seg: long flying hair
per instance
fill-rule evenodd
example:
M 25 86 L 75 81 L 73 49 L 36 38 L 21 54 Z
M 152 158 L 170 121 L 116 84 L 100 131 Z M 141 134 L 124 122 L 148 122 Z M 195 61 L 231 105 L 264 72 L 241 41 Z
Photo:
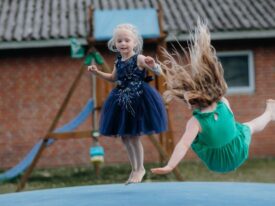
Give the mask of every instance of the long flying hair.
M 168 103 L 173 97 L 177 97 L 187 103 L 190 107 L 197 106 L 200 108 L 204 108 L 219 100 L 226 92 L 227 88 L 227 85 L 224 79 L 224 72 L 220 62 L 218 61 L 214 47 L 210 44 L 210 33 L 205 23 L 203 23 L 199 20 L 194 33 L 191 33 L 191 40 L 188 44 L 188 52 L 181 46 L 180 46 L 185 55 L 183 56 L 176 51 L 172 54 L 170 54 L 164 49 L 164 55 L 166 59 L 162 64 L 166 77 L 167 90 L 164 94 L 164 98 Z

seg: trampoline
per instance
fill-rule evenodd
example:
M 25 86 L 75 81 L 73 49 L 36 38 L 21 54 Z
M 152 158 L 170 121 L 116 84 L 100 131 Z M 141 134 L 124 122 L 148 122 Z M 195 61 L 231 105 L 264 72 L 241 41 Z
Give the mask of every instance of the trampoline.
M 254 183 L 218 182 L 171 182 L 167 183 L 149 183 L 131 184 L 127 186 L 119 184 L 88 186 L 72 187 L 53 189 L 40 190 L 5 194 L 0 195 L 0 205 L 3 206 L 51 206 L 89 206 L 93 205 L 104 206 L 166 206 L 170 205 L 179 206 L 193 206 L 200 205 L 207 206 L 220 205 L 224 206 L 228 205 L 241 206 L 257 206 L 261 205 L 268 206 L 275 206 L 275 184 Z

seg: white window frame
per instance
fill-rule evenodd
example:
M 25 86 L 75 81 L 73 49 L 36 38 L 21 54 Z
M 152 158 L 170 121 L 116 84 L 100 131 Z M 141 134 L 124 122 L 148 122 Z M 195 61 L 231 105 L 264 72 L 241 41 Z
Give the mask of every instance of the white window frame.
M 246 51 L 233 51 L 217 52 L 217 56 L 220 57 L 240 56 L 247 55 L 248 57 L 248 68 L 249 82 L 249 86 L 245 87 L 229 87 L 227 93 L 230 94 L 251 94 L 255 92 L 255 76 L 254 59 L 253 52 L 248 50 L 244 50 Z

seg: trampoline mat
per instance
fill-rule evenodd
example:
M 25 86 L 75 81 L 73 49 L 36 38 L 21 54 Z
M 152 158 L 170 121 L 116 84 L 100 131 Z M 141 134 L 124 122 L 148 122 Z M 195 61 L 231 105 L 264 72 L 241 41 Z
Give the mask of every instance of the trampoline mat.
M 221 182 L 162 182 L 160 183 L 147 183 L 131 184 L 126 186 L 122 184 L 99 185 L 93 186 L 82 186 L 61 188 L 30 191 L 25 192 L 4 194 L 0 195 L 0 206 L 77 206 L 125 206 L 168 206 L 172 205 L 179 206 L 194 206 L 198 205 L 209 206 L 217 205 L 222 206 L 230 205 L 251 206 L 256 205 L 275 206 L 275 184 L 253 183 Z

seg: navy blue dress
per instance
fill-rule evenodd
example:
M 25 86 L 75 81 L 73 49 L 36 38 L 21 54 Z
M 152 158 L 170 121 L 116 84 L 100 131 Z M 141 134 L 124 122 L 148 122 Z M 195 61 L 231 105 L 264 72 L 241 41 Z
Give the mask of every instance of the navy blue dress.
M 158 92 L 147 83 L 144 81 L 145 75 L 145 70 L 140 70 L 137 65 L 137 55 L 133 55 L 132 57 L 122 62 L 120 55 L 115 62 L 117 79 L 116 84 L 117 85 L 111 92 L 104 103 L 101 114 L 100 123 L 100 133 L 105 136 L 138 136 L 146 134 L 160 133 L 167 130 L 167 116 L 164 104 L 162 98 Z

